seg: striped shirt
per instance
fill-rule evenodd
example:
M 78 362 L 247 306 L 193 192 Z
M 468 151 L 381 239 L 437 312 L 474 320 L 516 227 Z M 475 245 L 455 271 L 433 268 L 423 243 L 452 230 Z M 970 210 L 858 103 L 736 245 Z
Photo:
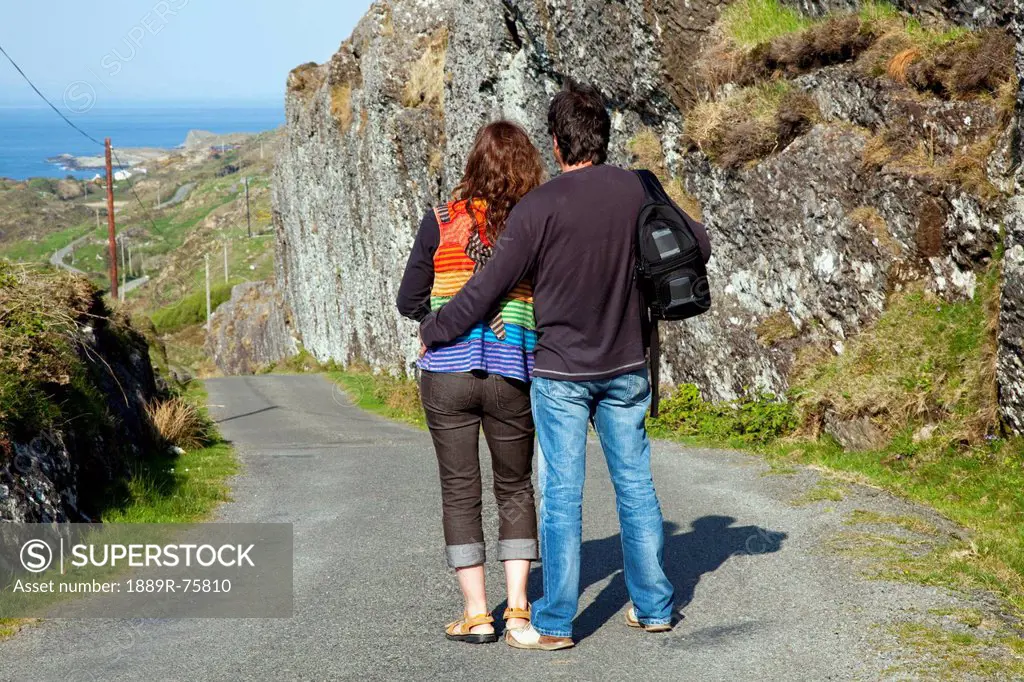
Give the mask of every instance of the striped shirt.
M 474 230 L 485 247 L 490 245 L 485 230 L 485 203 L 474 202 L 472 216 L 465 200 L 451 203 L 427 215 L 422 222 L 399 292 L 398 305 L 401 314 L 417 321 L 446 304 L 463 288 L 473 275 L 477 265 L 467 252 Z M 477 323 L 468 331 L 447 344 L 431 348 L 417 364 L 422 370 L 445 373 L 480 370 L 523 381 L 529 381 L 533 373 L 537 336 L 534 315 L 532 287 L 528 281 L 522 281 L 501 301 L 495 313 L 500 314 L 501 325 L 492 324 L 493 315 Z

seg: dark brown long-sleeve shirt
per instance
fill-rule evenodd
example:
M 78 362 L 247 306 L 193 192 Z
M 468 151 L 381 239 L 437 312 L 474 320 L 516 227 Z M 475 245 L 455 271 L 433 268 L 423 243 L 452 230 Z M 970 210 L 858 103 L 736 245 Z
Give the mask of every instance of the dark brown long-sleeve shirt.
M 533 191 L 514 208 L 490 262 L 445 306 L 423 319 L 420 335 L 427 346 L 451 342 L 490 312 L 496 303 L 527 276 L 533 281 L 538 335 L 535 375 L 555 379 L 581 381 L 608 378 L 644 367 L 646 360 L 641 326 L 640 297 L 634 275 L 634 246 L 637 221 L 645 198 L 642 185 L 634 173 L 612 166 L 600 165 L 567 172 Z

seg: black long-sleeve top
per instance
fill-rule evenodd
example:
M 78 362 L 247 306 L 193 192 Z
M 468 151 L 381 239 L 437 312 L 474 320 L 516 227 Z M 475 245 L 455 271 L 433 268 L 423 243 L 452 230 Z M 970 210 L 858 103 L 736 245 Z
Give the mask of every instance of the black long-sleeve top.
M 423 218 L 415 239 L 412 251 L 408 260 L 400 286 L 396 302 L 400 315 L 420 323 L 430 312 L 430 294 L 434 280 L 434 265 L 433 258 L 440 241 L 440 230 L 434 211 L 429 211 Z

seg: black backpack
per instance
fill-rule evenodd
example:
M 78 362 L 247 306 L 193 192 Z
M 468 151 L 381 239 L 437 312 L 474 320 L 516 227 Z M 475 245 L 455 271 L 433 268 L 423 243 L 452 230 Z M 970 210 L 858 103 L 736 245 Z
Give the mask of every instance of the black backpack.
M 672 201 L 655 175 L 646 169 L 635 172 L 643 185 L 646 197 L 638 219 L 636 250 L 636 277 L 641 292 L 645 334 L 650 350 L 652 398 L 651 415 L 657 418 L 659 405 L 658 385 L 660 378 L 659 366 L 660 344 L 657 325 L 659 320 L 685 320 L 707 312 L 712 304 L 705 260 L 697 232 L 706 233 L 703 227 L 689 216 Z

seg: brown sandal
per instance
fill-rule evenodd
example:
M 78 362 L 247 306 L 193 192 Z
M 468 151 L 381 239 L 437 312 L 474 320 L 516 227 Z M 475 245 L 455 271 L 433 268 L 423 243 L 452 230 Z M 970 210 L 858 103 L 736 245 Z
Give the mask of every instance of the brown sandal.
M 503 620 L 507 623 L 511 619 L 521 619 L 526 620 L 528 626 L 531 619 L 531 611 L 529 605 L 526 609 L 522 609 L 510 607 L 506 608 L 503 614 Z
M 457 621 L 450 623 L 446 626 L 446 638 L 453 641 L 475 644 L 493 643 L 498 641 L 497 634 L 493 632 L 487 633 L 473 633 L 468 631 L 475 627 L 494 623 L 493 617 L 488 613 L 469 617 L 468 615 Z

